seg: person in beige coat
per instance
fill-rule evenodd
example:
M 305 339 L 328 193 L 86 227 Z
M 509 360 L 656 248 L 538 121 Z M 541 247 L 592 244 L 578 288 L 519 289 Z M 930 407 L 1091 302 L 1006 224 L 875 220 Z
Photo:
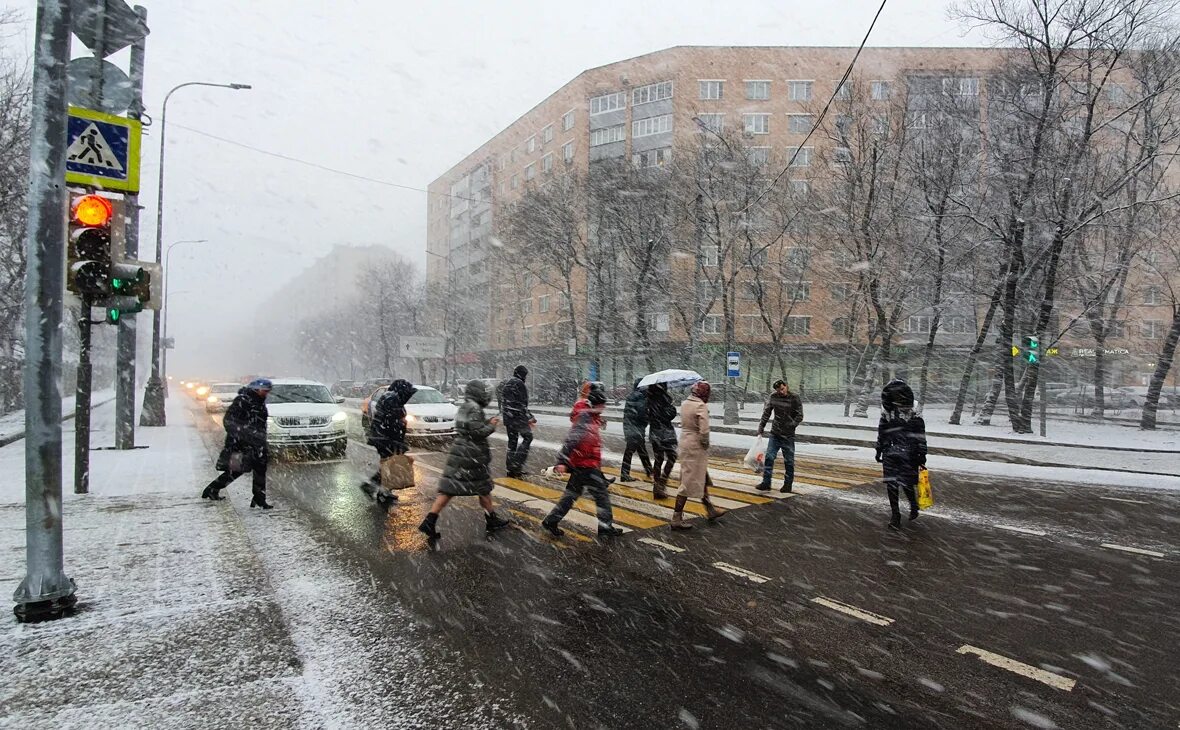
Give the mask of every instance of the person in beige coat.
M 691 396 L 682 403 L 680 414 L 681 426 L 680 450 L 681 488 L 677 494 L 671 525 L 674 530 L 687 530 L 693 527 L 683 521 L 683 511 L 689 498 L 699 499 L 706 508 L 708 518 L 711 522 L 723 515 L 725 510 L 715 507 L 709 497 L 707 483 L 708 478 L 709 422 L 708 402 L 711 390 L 708 382 L 700 381 L 692 387 Z

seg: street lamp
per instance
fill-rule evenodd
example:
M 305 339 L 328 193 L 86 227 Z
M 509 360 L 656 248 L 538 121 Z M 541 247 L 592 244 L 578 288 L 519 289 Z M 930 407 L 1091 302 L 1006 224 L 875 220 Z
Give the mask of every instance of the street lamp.
M 152 373 L 145 389 L 140 425 L 146 427 L 166 425 L 164 398 L 164 385 L 161 375 L 161 309 L 157 308 L 153 313 L 152 366 Z M 173 93 L 185 87 L 200 86 L 241 90 L 251 89 L 251 85 L 236 83 L 223 84 L 207 82 L 185 82 L 174 87 L 165 95 L 162 107 L 160 121 L 160 146 L 158 178 L 156 237 L 156 262 L 163 263 L 163 210 L 166 116 L 167 104 Z
M 165 397 L 167 394 L 167 328 L 169 309 L 168 299 L 170 278 L 169 265 L 172 249 L 177 245 L 189 243 L 207 243 L 207 239 L 197 239 L 195 240 L 184 240 L 173 242 L 168 246 L 163 259 L 163 270 L 164 280 L 162 310 L 162 345 L 160 373 L 162 378 Z

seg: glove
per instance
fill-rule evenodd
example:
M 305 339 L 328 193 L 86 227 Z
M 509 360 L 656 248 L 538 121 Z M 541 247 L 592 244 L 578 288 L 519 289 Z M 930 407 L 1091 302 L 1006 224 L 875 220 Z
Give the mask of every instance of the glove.
M 760 429 L 760 430 L 757 431 L 756 436 L 759 437 L 763 437 L 764 435 L 764 431 Z
M 881 449 L 877 448 L 875 452 L 875 458 L 876 462 L 880 463 L 883 461 L 882 457 L 882 453 Z

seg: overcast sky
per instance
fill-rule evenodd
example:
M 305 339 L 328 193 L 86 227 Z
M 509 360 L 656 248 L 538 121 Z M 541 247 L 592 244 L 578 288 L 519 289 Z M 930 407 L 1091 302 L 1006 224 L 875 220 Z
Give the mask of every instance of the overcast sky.
M 651 0 L 641 3 L 600 0 L 594 3 L 347 0 L 202 0 L 198 2 L 143 2 L 149 13 L 145 101 L 154 118 L 168 89 L 187 81 L 252 83 L 253 91 L 183 88 L 169 102 L 164 240 L 209 239 L 209 243 L 176 247 L 172 268 L 170 332 L 178 341 L 169 369 L 178 377 L 212 368 L 227 332 L 250 326 L 255 308 L 272 292 L 338 243 L 387 244 L 421 266 L 424 262 L 426 194 L 319 170 L 212 139 L 192 130 L 378 180 L 421 188 L 582 70 L 675 45 L 858 45 L 877 7 L 877 0 L 797 1 Z M 869 41 L 876 46 L 960 46 L 986 43 L 947 18 L 945 4 L 928 0 L 890 0 Z M 152 130 L 143 147 L 144 256 L 154 240 L 159 135 Z M 25 3 L 31 44 L 33 3 Z M 125 68 L 126 52 L 112 58 Z

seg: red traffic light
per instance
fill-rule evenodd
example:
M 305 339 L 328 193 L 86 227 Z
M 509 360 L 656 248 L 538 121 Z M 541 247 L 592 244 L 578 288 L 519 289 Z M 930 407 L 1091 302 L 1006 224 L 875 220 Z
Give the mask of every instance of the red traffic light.
M 71 212 L 72 219 L 74 223 L 86 226 L 102 227 L 108 225 L 113 215 L 113 206 L 110 200 L 101 196 L 92 194 L 81 196 L 73 201 Z

